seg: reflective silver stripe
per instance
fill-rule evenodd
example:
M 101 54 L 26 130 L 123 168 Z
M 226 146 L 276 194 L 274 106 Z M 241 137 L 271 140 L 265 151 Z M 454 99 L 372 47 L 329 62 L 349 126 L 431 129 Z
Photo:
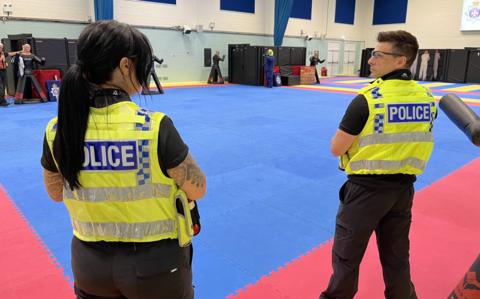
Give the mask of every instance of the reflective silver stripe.
M 175 232 L 174 220 L 169 219 L 152 222 L 126 223 L 121 222 L 105 223 L 95 223 L 79 221 L 72 219 L 72 227 L 80 234 L 87 237 L 111 237 L 119 239 L 141 239 L 145 237 L 152 236 L 161 235 Z
M 351 161 L 348 166 L 354 171 L 363 169 L 374 170 L 385 170 L 400 169 L 407 165 L 409 165 L 417 169 L 423 170 L 425 166 L 426 162 L 422 160 L 415 158 L 411 157 L 406 159 L 397 161 L 385 160 L 367 160 Z
M 124 202 L 150 198 L 169 197 L 172 186 L 165 184 L 147 184 L 134 187 L 111 187 L 89 188 L 76 189 L 73 193 L 67 186 L 64 189 L 63 197 L 67 199 L 74 199 L 82 201 L 94 202 L 115 201 L 120 201 Z
M 359 138 L 358 144 L 360 148 L 361 147 L 369 145 L 380 144 L 400 143 L 409 142 L 433 142 L 433 136 L 431 132 L 403 132 L 401 133 L 377 134 L 368 135 L 364 137 Z

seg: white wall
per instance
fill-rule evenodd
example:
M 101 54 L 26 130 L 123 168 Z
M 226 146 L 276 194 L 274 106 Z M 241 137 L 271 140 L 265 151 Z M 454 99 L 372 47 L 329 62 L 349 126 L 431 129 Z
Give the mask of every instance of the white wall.
M 177 0 L 177 5 L 173 5 L 132 0 L 115 0 L 114 5 L 114 15 L 117 20 L 137 25 L 168 27 L 187 25 L 193 28 L 200 24 L 206 32 L 210 30 L 208 25 L 212 22 L 216 23 L 214 31 L 234 32 L 273 35 L 274 29 L 274 16 L 275 0 L 255 0 L 255 14 L 220 10 L 220 0 Z M 285 35 L 300 37 L 300 31 L 303 30 L 306 34 L 319 37 L 326 33 L 328 38 L 355 40 L 363 40 L 363 28 L 358 25 L 359 19 L 363 19 L 364 11 L 357 2 L 355 25 L 334 24 L 335 0 L 312 0 L 312 20 L 307 20 L 290 18 Z
M 226 61 L 221 64 L 222 71 L 226 76 L 228 64 L 228 43 L 249 43 L 255 45 L 273 45 L 274 16 L 275 0 L 255 0 L 255 14 L 220 10 L 220 0 L 178 0 L 176 5 L 165 4 L 134 0 L 114 0 L 114 19 L 134 25 L 167 28 L 184 25 L 188 25 L 193 29 L 202 24 L 204 32 L 193 32 L 188 36 L 176 31 L 143 27 L 141 30 L 147 34 L 156 53 L 165 59 L 165 63 L 157 70 L 162 82 L 194 81 L 203 80 L 208 76 L 209 68 L 203 67 L 203 48 L 210 48 L 227 54 Z M 320 50 L 321 56 L 326 57 L 327 41 L 319 38 L 326 34 L 326 38 L 353 40 L 363 40 L 363 30 L 358 21 L 363 12 L 358 2 L 371 0 L 357 0 L 355 25 L 334 24 L 335 0 L 312 0 L 312 20 L 290 19 L 286 31 L 284 46 L 307 46 L 307 60 L 314 50 Z M 14 16 L 26 18 L 74 21 L 86 21 L 94 15 L 93 0 L 63 0 L 61 6 L 56 0 L 31 0 L 30 6 L 26 6 L 27 0 L 11 0 L 14 7 Z M 85 24 L 67 24 L 60 22 L 17 21 L 0 24 L 0 36 L 18 33 L 32 33 L 37 37 L 61 37 L 76 38 Z M 300 30 L 313 37 L 317 33 L 317 38 L 307 42 L 300 35 Z M 211 32 L 208 26 L 210 22 L 215 22 L 215 28 Z M 1 4 L 10 0 L 2 0 Z
M 264 20 L 266 14 L 265 7 L 265 2 L 274 0 L 259 0 L 255 1 L 255 14 L 220 10 L 220 0 L 178 0 L 176 5 L 149 2 L 132 0 L 116 0 L 114 3 L 114 14 L 116 19 L 123 22 L 138 25 L 165 27 L 171 27 L 185 25 L 189 25 L 193 30 L 198 25 L 203 25 L 204 31 L 210 31 L 209 24 L 214 21 L 215 25 L 214 31 L 240 32 L 247 33 L 264 34 L 265 25 Z
M 341 39 L 361 41 L 363 40 L 364 31 L 362 26 L 358 26 L 363 22 L 364 14 L 364 9 L 360 4 L 361 0 L 357 0 L 355 14 L 354 25 L 335 23 L 335 16 L 336 0 L 312 0 L 312 20 L 307 20 L 294 18 L 290 18 L 285 34 L 291 36 L 300 36 L 302 30 L 305 35 L 320 37 L 324 35 L 330 39 Z M 273 33 L 273 26 L 274 14 L 272 14 L 269 30 Z M 274 10 L 274 4 L 269 8 L 273 12 Z M 272 3 L 275 1 L 268 1 Z
M 372 25 L 373 15 L 373 6 L 374 0 L 363 0 L 365 3 L 366 17 L 362 26 L 365 33 L 366 47 L 374 47 L 376 42 L 376 36 L 380 31 L 397 30 L 402 29 L 410 32 L 416 36 L 419 41 L 420 48 L 463 48 L 467 46 L 474 47 L 480 47 L 480 32 L 461 32 L 460 29 L 463 0 L 412 0 L 408 1 L 406 24 L 376 25 Z
M 208 24 L 213 21 L 215 22 L 215 30 L 234 32 L 239 32 L 261 34 L 269 33 L 265 31 L 265 22 L 268 18 L 268 16 L 273 15 L 274 11 L 269 11 L 265 8 L 267 3 L 274 0 L 260 0 L 255 1 L 255 14 L 220 10 L 220 0 L 196 0 L 198 8 L 195 12 L 197 16 L 198 24 L 203 24 L 205 30 L 209 31 Z
M 171 27 L 181 25 L 189 25 L 194 26 L 196 22 L 196 17 L 195 12 L 197 1 L 195 0 L 177 0 L 176 5 L 150 2 L 145 1 L 123 0 L 116 0 L 114 3 L 114 18 L 119 21 L 135 25 L 155 26 L 164 27 Z
M 347 40 L 358 41 L 364 41 L 365 37 L 365 29 L 363 25 L 366 16 L 366 12 L 364 4 L 365 0 L 356 0 L 356 3 L 354 19 L 354 25 L 346 24 L 335 23 L 336 0 L 328 0 L 329 13 L 328 16 L 327 38 L 343 39 Z
M 290 19 L 286 31 L 287 36 L 300 36 L 301 29 L 306 34 L 320 37 L 326 33 L 327 38 L 365 41 L 368 48 L 374 46 L 376 36 L 379 31 L 403 29 L 411 32 L 417 36 L 422 48 L 462 48 L 466 46 L 480 46 L 480 32 L 460 32 L 460 24 L 463 0 L 408 0 L 407 18 L 405 24 L 380 25 L 372 25 L 374 0 L 356 0 L 355 25 L 339 24 L 334 23 L 335 9 L 336 0 L 312 0 L 312 20 Z M 214 31 L 237 32 L 272 35 L 274 19 L 274 0 L 255 0 L 255 14 L 224 11 L 220 11 L 220 0 L 177 0 L 177 5 L 173 5 L 133 0 L 114 0 L 114 15 L 117 20 L 137 25 L 172 27 L 186 24 L 194 28 L 199 24 L 203 25 L 205 32 L 209 30 L 208 26 L 210 22 L 215 22 Z M 54 20 L 87 21 L 93 14 L 93 0 L 36 0 L 1 0 L 0 4 L 9 3 L 13 5 L 13 17 L 48 19 Z
M 59 20 L 80 21 L 87 21 L 91 15 L 91 0 L 43 0 L 39 1 L 27 0 L 4 0 L 0 2 L 2 8 L 4 3 L 12 4 L 13 8 L 13 13 L 10 17 L 13 17 Z

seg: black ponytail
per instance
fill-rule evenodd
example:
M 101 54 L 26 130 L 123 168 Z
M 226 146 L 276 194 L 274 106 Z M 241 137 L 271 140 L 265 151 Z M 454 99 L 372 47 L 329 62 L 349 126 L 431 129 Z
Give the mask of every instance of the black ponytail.
M 81 33 L 77 43 L 77 63 L 68 70 L 63 79 L 59 97 L 57 133 L 54 142 L 54 155 L 59 167 L 60 172 L 72 190 L 82 187 L 77 177 L 84 161 L 84 145 L 88 122 L 90 106 L 90 100 L 94 91 L 101 84 L 111 80 L 112 74 L 122 58 L 126 57 L 131 59 L 135 66 L 135 71 L 137 79 L 141 85 L 145 85 L 151 69 L 153 56 L 151 47 L 147 37 L 136 29 L 126 24 L 115 21 L 100 21 L 88 25 Z
M 84 158 L 84 140 L 87 127 L 89 113 L 90 83 L 83 77 L 81 64 L 76 64 L 69 68 L 63 79 L 60 91 L 58 109 L 58 121 L 57 134 L 55 140 L 58 144 L 56 146 L 60 152 L 54 153 L 59 165 L 61 174 L 68 183 L 71 189 L 81 187 L 78 178 L 78 171 L 81 169 Z

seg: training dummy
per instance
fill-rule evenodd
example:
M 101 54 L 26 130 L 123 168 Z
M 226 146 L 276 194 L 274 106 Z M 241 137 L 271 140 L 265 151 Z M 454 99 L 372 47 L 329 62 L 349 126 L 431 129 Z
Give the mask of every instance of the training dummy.
M 223 84 L 224 80 L 219 67 L 219 63 L 220 61 L 224 61 L 225 57 L 225 55 L 224 54 L 221 58 L 220 56 L 220 52 L 216 51 L 215 55 L 212 58 L 213 64 L 211 70 L 207 83 L 210 84 Z
M 14 53 L 16 55 L 15 59 L 17 59 L 19 67 L 19 77 L 15 97 L 15 104 L 24 104 L 24 93 L 26 85 L 27 79 L 30 79 L 33 85 L 37 91 L 40 96 L 42 102 L 47 102 L 47 98 L 45 94 L 41 88 L 41 86 L 36 78 L 33 74 L 33 69 L 34 63 L 45 65 L 45 58 L 40 58 L 35 55 L 31 53 L 31 46 L 28 44 L 24 44 L 21 51 Z
M 271 88 L 272 88 L 273 84 L 273 78 L 274 58 L 274 53 L 272 49 L 268 49 L 266 54 L 264 58 L 264 70 L 266 83 L 265 86 Z

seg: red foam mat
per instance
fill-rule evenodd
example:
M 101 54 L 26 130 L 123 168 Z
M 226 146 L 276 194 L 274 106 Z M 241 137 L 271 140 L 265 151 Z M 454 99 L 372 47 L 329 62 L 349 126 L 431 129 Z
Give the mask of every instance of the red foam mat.
M 478 185 L 480 181 L 480 158 L 416 193 L 414 202 L 412 226 L 410 235 L 411 245 L 411 274 L 419 298 L 429 299 L 446 298 L 458 283 L 480 252 L 480 233 L 478 222 L 480 211 L 480 199 Z M 332 271 L 330 263 L 332 242 L 329 241 L 274 272 L 261 278 L 256 284 L 248 286 L 227 298 L 234 299 L 279 299 L 283 298 L 316 299 L 327 284 Z M 376 299 L 384 298 L 383 292 L 384 288 L 378 254 L 374 237 L 372 237 L 360 270 L 359 291 L 355 299 Z
M 67 298 L 74 298 L 73 290 L 63 272 L 59 264 L 53 260 L 51 253 L 43 245 L 39 238 L 29 226 L 26 220 L 21 215 L 3 188 L 0 185 L 0 298 L 10 299 L 26 299 L 34 298 L 38 299 Z

